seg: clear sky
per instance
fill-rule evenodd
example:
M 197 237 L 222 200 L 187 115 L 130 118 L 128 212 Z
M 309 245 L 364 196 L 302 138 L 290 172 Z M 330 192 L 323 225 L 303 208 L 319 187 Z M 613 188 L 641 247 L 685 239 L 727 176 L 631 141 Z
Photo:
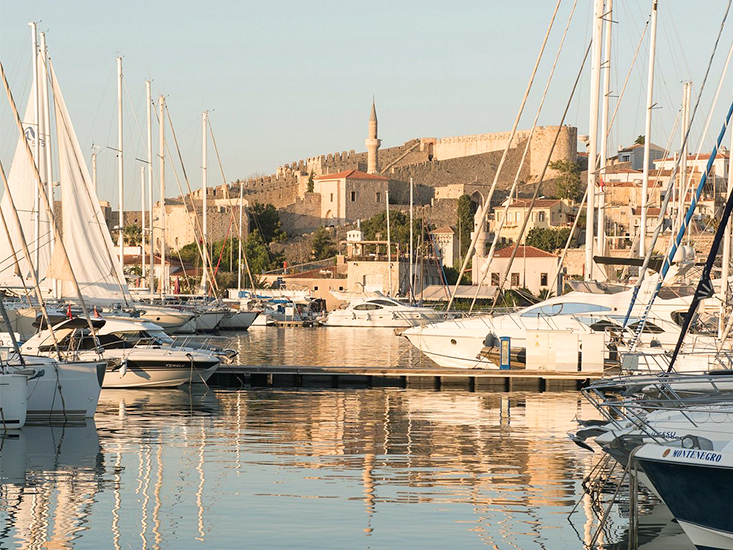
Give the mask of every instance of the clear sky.
M 153 79 L 153 95 L 166 94 L 192 187 L 200 187 L 201 111 L 209 110 L 227 181 L 274 172 L 278 165 L 315 155 L 351 149 L 363 152 L 372 95 L 376 98 L 383 147 L 398 145 L 414 137 L 440 137 L 510 130 L 556 1 L 552 0 L 377 1 L 225 1 L 157 0 L 116 2 L 69 0 L 0 0 L 0 58 L 8 73 L 17 100 L 24 105 L 31 81 L 30 20 L 46 32 L 50 53 L 83 149 L 91 154 L 92 143 L 99 147 L 100 197 L 116 203 L 115 179 L 116 113 L 115 57 L 122 54 L 127 91 L 125 133 L 127 187 L 126 202 L 139 202 L 139 170 L 133 157 L 145 157 L 144 80 Z M 666 146 L 681 99 L 681 80 L 693 79 L 696 95 L 727 3 L 723 1 L 660 0 L 655 120 L 652 141 Z M 540 124 L 558 124 L 591 31 L 592 0 L 579 0 Z M 613 94 L 620 91 L 650 9 L 651 1 L 615 0 Z M 632 142 L 643 130 L 648 48 L 644 41 L 612 134 L 612 150 Z M 522 126 L 529 128 L 573 1 L 563 0 Z M 589 69 L 566 121 L 587 134 Z M 9 124 L 7 101 L 0 102 L 0 159 L 9 166 L 16 135 Z M 733 14 L 726 27 L 708 88 L 716 86 L 733 34 Z M 720 102 L 730 103 L 733 78 L 729 77 Z M 210 184 L 223 182 L 218 172 L 210 170 Z M 173 178 L 169 177 L 169 195 L 179 194 Z M 710 94 L 703 101 L 703 116 L 708 112 Z M 212 145 L 209 166 L 217 167 Z M 716 134 L 721 118 L 713 122 Z M 694 144 L 699 141 L 700 120 Z

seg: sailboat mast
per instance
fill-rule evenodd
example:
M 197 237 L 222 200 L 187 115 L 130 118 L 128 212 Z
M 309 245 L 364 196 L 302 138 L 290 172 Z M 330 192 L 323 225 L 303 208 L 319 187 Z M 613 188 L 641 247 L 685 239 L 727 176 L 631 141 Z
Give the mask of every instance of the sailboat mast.
M 124 274 L 124 189 L 123 156 L 123 114 L 122 105 L 123 101 L 122 96 L 123 86 L 122 80 L 123 76 L 122 69 L 122 58 L 117 56 L 117 83 L 118 99 L 117 103 L 118 111 L 118 184 L 119 197 L 118 195 L 119 207 L 118 240 L 120 259 L 120 264 Z
M 203 227 L 202 231 L 203 235 L 203 272 L 201 280 L 202 295 L 207 296 L 208 260 L 207 210 L 208 181 L 207 180 L 207 125 L 208 111 L 204 111 L 202 115 L 202 188 L 201 190 L 203 202 L 202 209 L 203 207 L 202 219 Z
M 39 131 L 39 139 L 42 134 L 44 140 L 45 166 L 44 176 L 46 179 L 46 184 L 47 194 L 52 205 L 54 204 L 53 175 L 51 135 L 50 110 L 51 109 L 48 82 L 49 60 L 45 32 L 40 33 L 40 55 L 43 62 L 40 73 L 41 95 L 44 108 L 42 120 L 43 124 L 43 131 Z M 53 288 L 54 297 L 59 298 L 60 290 L 58 281 L 54 279 Z M 55 236 L 53 231 L 49 228 L 51 253 L 55 244 Z
M 92 182 L 95 194 L 99 193 L 98 192 L 97 187 L 97 153 L 93 152 L 91 156 L 92 168 Z
M 598 127 L 598 112 L 600 92 L 600 72 L 601 66 L 603 22 L 604 0 L 595 0 L 594 12 L 592 70 L 590 102 L 589 133 L 588 179 L 585 256 L 585 280 L 593 280 L 593 248 L 595 217 L 595 200 Z
M 154 228 L 153 217 L 154 213 L 153 192 L 153 153 L 152 130 L 152 100 L 151 81 L 147 80 L 146 85 L 147 117 L 147 157 L 148 179 L 148 206 L 149 208 L 150 244 L 148 283 L 150 296 L 152 297 L 154 293 Z
M 718 338 L 722 339 L 726 329 L 727 311 L 727 304 L 730 296 L 729 287 L 729 283 L 731 252 L 731 222 L 728 220 L 723 239 L 723 247 L 721 263 L 722 267 L 720 284 L 721 286 L 721 293 L 720 308 L 718 328 Z M 731 149 L 729 153 L 727 188 L 727 197 L 730 197 L 733 192 L 733 173 L 732 166 L 730 162 L 733 155 L 733 132 L 731 132 Z
M 141 191 L 141 276 L 143 280 L 146 263 L 146 252 L 145 239 L 146 221 L 145 223 L 146 205 L 145 192 L 146 192 L 145 169 L 145 165 L 140 165 Z
M 413 242 L 414 238 L 413 231 L 413 214 L 414 192 L 413 180 L 411 176 L 410 181 L 410 232 L 409 255 L 409 289 L 411 302 L 414 302 L 414 293 L 413 289 L 414 281 L 413 252 Z
M 679 185 L 677 211 L 677 228 L 681 228 L 685 201 L 685 189 L 687 182 L 687 140 L 685 140 L 688 131 L 690 110 L 691 84 L 690 80 L 683 83 L 682 121 L 680 163 Z
M 239 187 L 239 219 L 238 250 L 238 267 L 237 290 L 237 298 L 239 298 L 239 293 L 241 292 L 242 282 L 242 237 L 243 231 L 242 227 L 243 221 L 243 184 L 240 180 Z
M 39 82 L 38 45 L 37 22 L 30 23 L 32 34 L 32 51 L 33 55 L 32 64 L 33 71 L 34 107 L 34 120 L 32 130 L 35 135 L 33 143 L 33 158 L 40 175 L 40 105 Z M 40 250 L 40 196 L 36 191 L 34 203 L 34 234 L 33 236 L 34 268 L 37 278 L 39 274 Z
M 605 35 L 604 51 L 602 68 L 603 72 L 603 96 L 601 108 L 601 132 L 600 155 L 600 170 L 599 174 L 602 184 L 606 184 L 603 178 L 607 179 L 606 172 L 608 141 L 609 109 L 609 104 L 611 80 L 611 60 L 613 0 L 606 0 L 606 6 L 604 15 Z M 599 253 L 604 256 L 606 250 L 605 217 L 605 185 L 602 185 L 598 198 L 598 220 L 597 241 Z
M 387 245 L 388 267 L 388 281 L 389 279 L 388 293 L 391 297 L 392 291 L 392 269 L 391 246 L 390 219 L 389 196 L 389 190 L 387 187 L 386 194 L 386 210 L 387 232 Z
M 165 227 L 166 223 L 165 200 L 165 99 L 162 94 L 159 99 L 159 149 L 160 171 L 159 175 L 160 181 L 160 230 L 161 234 L 160 239 L 160 279 L 159 284 L 161 299 L 165 293 L 167 288 L 167 278 L 165 270 Z
M 648 191 L 650 164 L 651 128 L 653 101 L 654 69 L 655 61 L 655 52 L 657 28 L 657 0 L 652 0 L 651 26 L 650 37 L 646 110 L 644 142 L 644 154 L 642 188 L 640 226 L 640 246 L 639 250 L 641 258 L 646 255 L 646 224 L 648 204 Z

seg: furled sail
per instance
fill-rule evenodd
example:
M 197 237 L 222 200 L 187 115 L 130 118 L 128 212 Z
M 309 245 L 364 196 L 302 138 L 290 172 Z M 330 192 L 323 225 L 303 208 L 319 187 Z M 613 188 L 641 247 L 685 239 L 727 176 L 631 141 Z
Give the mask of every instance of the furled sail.
M 91 185 L 91 179 L 52 66 L 51 79 L 56 115 L 59 167 L 59 178 L 62 202 L 62 222 L 61 227 L 62 239 L 66 248 L 70 264 L 85 300 L 90 303 L 104 305 L 133 303 L 118 261 L 113 251 L 113 244 L 96 193 Z M 61 297 L 70 300 L 77 300 L 73 285 L 69 280 L 68 266 L 64 264 L 62 255 L 55 254 L 50 270 L 61 280 Z
M 39 280 L 44 293 L 50 292 L 53 284 L 46 274 L 52 252 L 52 233 L 49 217 L 41 201 L 37 200 L 36 170 L 26 148 L 26 141 L 33 155 L 36 151 L 35 142 L 39 135 L 35 105 L 36 97 L 35 86 L 33 84 L 23 120 L 24 135 L 19 138 L 8 177 L 8 185 L 19 216 L 23 232 L 27 242 L 31 258 L 37 264 Z M 4 229 L 0 225 L 0 285 L 7 287 L 21 288 L 32 284 L 31 267 L 23 256 L 19 229 L 13 221 L 9 197 L 5 194 L 0 202 L 0 207 L 5 217 L 10 235 L 10 241 Z M 46 174 L 45 149 L 48 145 L 43 137 L 44 132 L 40 132 L 38 169 L 42 176 Z M 18 261 L 16 266 L 13 250 Z M 40 218 L 36 226 L 36 216 Z

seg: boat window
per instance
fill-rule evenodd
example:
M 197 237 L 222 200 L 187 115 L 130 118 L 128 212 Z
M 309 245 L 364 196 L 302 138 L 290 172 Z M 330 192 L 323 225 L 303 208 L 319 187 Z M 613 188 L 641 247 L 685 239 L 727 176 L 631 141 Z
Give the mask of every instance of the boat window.
M 365 304 L 360 304 L 354 307 L 353 309 L 359 311 L 375 310 L 382 309 L 382 306 L 376 305 L 378 304 L 368 303 L 363 303 Z
M 656 334 L 666 332 L 662 328 L 648 321 L 646 321 L 643 328 L 643 333 L 648 334 Z M 628 328 L 633 331 L 636 331 L 639 325 L 639 322 L 635 322 L 635 323 L 628 325 Z
M 382 299 L 376 299 L 374 300 L 370 300 L 369 304 L 370 303 L 377 304 L 389 307 L 394 307 L 400 304 L 388 300 Z
M 611 311 L 611 308 L 594 304 L 566 302 L 559 302 L 557 303 L 540 305 L 527 310 L 521 314 L 521 317 L 542 317 L 560 315 L 572 315 L 588 313 Z

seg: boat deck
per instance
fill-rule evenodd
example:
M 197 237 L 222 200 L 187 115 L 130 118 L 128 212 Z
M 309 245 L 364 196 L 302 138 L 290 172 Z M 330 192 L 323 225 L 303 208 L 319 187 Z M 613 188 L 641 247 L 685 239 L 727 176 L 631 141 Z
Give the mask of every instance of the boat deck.
M 523 369 L 500 370 L 496 369 L 449 369 L 434 367 L 421 367 L 399 368 L 332 366 L 323 367 L 307 366 L 275 366 L 221 365 L 208 382 L 213 385 L 228 387 L 240 387 L 246 385 L 253 387 L 312 388 L 360 388 L 383 387 L 416 388 L 436 390 L 449 389 L 461 389 L 471 391 L 552 391 L 580 389 L 592 381 L 603 377 L 603 373 L 538 371 L 530 371 Z

